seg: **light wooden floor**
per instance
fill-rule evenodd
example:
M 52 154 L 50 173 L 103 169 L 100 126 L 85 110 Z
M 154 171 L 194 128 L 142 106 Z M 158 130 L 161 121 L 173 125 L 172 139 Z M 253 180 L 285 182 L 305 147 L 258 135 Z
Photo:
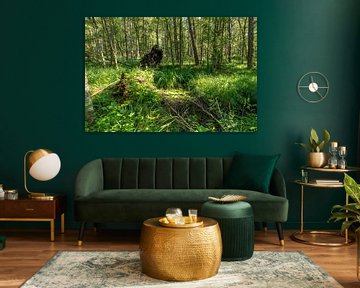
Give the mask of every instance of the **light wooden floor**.
M 0 251 L 0 287 L 12 288 L 13 287 L 18 287 L 35 273 L 59 250 L 138 250 L 139 232 L 135 231 L 111 231 L 107 230 L 95 232 L 91 230 L 86 231 L 84 240 L 84 244 L 81 248 L 76 245 L 77 231 L 66 231 L 65 235 L 56 234 L 55 242 L 49 242 L 49 235 L 48 231 L 42 230 L 0 230 L 0 235 L 4 235 L 7 237 L 6 248 Z M 281 247 L 277 245 L 278 241 L 276 231 L 257 231 L 255 241 L 255 250 L 294 251 L 302 251 L 320 266 L 330 274 L 340 283 L 345 287 L 360 287 L 360 282 L 358 282 L 356 275 L 356 244 L 340 247 L 323 247 L 307 245 L 302 244 L 292 241 L 289 237 L 292 231 L 285 231 L 285 247 Z

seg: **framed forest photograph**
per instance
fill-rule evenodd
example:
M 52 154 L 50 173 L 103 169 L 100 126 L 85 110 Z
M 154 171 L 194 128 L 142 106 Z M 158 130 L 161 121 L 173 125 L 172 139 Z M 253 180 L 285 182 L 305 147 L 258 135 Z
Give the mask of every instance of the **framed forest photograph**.
M 85 60 L 85 132 L 257 132 L 257 17 L 85 17 Z

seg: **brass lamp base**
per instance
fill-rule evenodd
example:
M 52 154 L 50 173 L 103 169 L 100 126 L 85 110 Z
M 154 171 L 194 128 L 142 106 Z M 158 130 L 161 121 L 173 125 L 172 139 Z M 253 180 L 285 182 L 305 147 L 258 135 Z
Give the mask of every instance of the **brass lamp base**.
M 43 193 L 38 193 L 30 192 L 29 194 L 29 198 L 33 199 L 42 200 L 54 200 L 55 196 L 53 195 L 51 195 Z

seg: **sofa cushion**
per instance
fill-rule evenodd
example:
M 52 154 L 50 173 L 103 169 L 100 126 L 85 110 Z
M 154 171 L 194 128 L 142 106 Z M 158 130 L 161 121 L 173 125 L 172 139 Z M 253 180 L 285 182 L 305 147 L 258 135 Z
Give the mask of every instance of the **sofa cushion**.
M 283 222 L 287 221 L 288 200 L 286 198 L 249 190 L 202 189 L 115 189 L 99 191 L 84 198 L 75 200 L 76 207 L 92 207 L 90 210 L 94 209 L 94 215 L 104 208 L 104 211 L 98 215 L 105 215 L 107 209 L 118 211 L 119 217 L 124 209 L 129 213 L 134 213 L 148 217 L 162 216 L 151 214 L 147 215 L 144 210 L 156 211 L 155 207 L 159 207 L 157 211 L 164 211 L 168 208 L 175 205 L 183 209 L 183 211 L 186 215 L 188 208 L 200 209 L 201 205 L 208 200 L 208 196 L 220 197 L 228 194 L 243 195 L 247 197 L 246 201 L 252 205 L 254 212 L 254 220 L 259 222 L 266 221 L 274 221 Z M 144 207 L 137 212 L 124 208 L 130 206 Z M 120 220 L 116 215 L 112 215 L 114 219 Z M 127 219 L 124 214 L 123 221 Z M 103 218 L 101 216 L 96 217 Z
M 230 170 L 227 176 L 224 180 L 224 187 L 230 189 L 240 189 L 253 190 L 268 193 L 269 191 L 270 181 L 277 161 L 280 155 L 260 155 L 244 154 L 236 153 L 233 158 Z

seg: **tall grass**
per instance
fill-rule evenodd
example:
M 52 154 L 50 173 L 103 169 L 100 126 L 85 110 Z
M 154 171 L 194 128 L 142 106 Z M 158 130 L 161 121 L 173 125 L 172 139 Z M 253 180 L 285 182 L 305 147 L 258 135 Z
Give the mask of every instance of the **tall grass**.
M 194 132 L 227 131 L 256 131 L 257 122 L 256 109 L 252 109 L 256 103 L 256 75 L 254 71 L 244 70 L 235 65 L 226 67 L 215 74 L 210 74 L 206 67 L 162 67 L 154 69 L 140 69 L 133 63 L 128 63 L 118 69 L 91 65 L 86 66 L 87 74 L 92 93 L 119 79 L 124 72 L 124 85 L 126 92 L 126 96 L 113 97 L 111 89 L 106 89 L 92 98 L 95 118 L 93 123 L 86 123 L 86 131 L 97 132 L 171 132 L 190 131 Z M 204 108 L 194 104 L 197 100 Z M 172 107 L 166 106 L 169 102 L 176 106 Z M 173 111 L 174 107 L 179 110 L 177 114 Z
M 154 71 L 154 75 L 153 79 L 155 84 L 157 88 L 166 89 L 179 89 L 177 88 L 187 89 L 189 81 L 194 78 L 194 77 L 196 73 L 195 69 L 185 68 L 172 68 L 168 67 L 170 68 L 166 68 L 159 70 Z
M 90 88 L 92 94 L 93 93 L 101 89 L 110 83 L 114 82 L 115 81 L 120 77 L 121 73 L 125 71 L 125 69 L 121 68 L 122 69 L 117 69 L 113 67 L 106 67 L 98 66 L 90 64 L 87 64 L 85 67 Z
M 257 100 L 257 89 L 256 76 L 242 75 L 205 75 L 194 79 L 188 84 L 193 94 L 199 97 L 202 97 L 206 99 L 217 99 L 224 104 L 236 105 L 244 102 L 244 98 L 249 99 L 251 103 L 255 104 Z

